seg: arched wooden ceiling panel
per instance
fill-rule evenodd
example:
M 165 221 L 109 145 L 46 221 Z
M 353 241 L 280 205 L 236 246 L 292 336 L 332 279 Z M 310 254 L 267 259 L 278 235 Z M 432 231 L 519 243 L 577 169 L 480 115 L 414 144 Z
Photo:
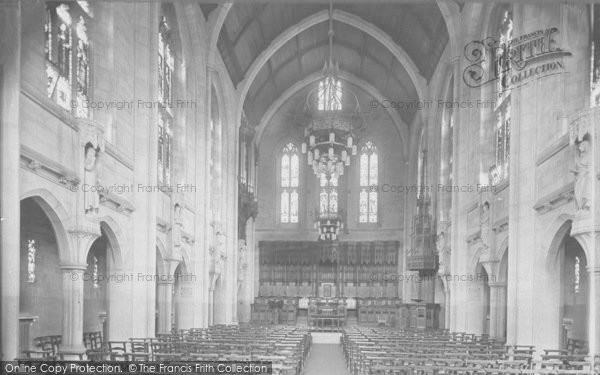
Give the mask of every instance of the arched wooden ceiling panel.
M 245 113 L 250 123 L 256 124 L 275 100 L 296 82 L 311 74 L 320 72 L 328 58 L 329 51 L 327 31 L 328 23 L 320 23 L 295 36 L 280 48 L 261 69 L 250 87 L 244 106 Z M 334 21 L 334 59 L 339 65 L 341 71 L 345 71 L 370 83 L 391 101 L 414 101 L 417 97 L 416 89 L 406 71 L 389 50 L 371 36 L 349 25 Z M 415 110 L 398 110 L 397 111 L 405 123 L 411 123 Z
M 281 33 L 290 26 L 311 15 L 327 8 L 327 4 L 292 4 L 236 2 L 229 12 L 220 32 L 217 45 L 233 81 L 236 86 L 244 77 L 249 67 L 259 54 Z M 433 2 L 425 3 L 379 3 L 375 4 L 351 3 L 336 4 L 335 8 L 353 14 L 378 27 L 390 36 L 392 40 L 406 51 L 424 77 L 429 80 L 449 39 L 444 19 L 437 4 Z M 211 10 L 204 7 L 203 12 Z

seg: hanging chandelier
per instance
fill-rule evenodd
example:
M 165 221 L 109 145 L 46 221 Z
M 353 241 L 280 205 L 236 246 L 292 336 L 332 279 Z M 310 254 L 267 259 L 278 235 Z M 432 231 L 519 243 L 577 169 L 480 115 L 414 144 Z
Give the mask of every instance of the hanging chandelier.
M 330 2 L 329 21 L 329 61 L 325 63 L 323 70 L 323 77 L 318 86 L 309 92 L 306 99 L 305 109 L 308 120 L 304 130 L 304 141 L 301 147 L 302 154 L 307 154 L 307 165 L 312 166 L 314 174 L 319 178 L 323 175 L 329 180 L 333 176 L 338 177 L 344 175 L 344 168 L 351 165 L 351 157 L 357 154 L 357 139 L 355 131 L 363 125 L 363 119 L 357 97 L 349 90 L 345 89 L 343 97 L 338 65 L 333 63 L 333 6 Z
M 323 213 L 317 212 L 316 217 L 314 224 L 315 229 L 318 229 L 319 233 L 318 240 L 321 241 L 337 241 L 340 231 L 344 229 L 344 224 L 342 220 L 342 216 L 338 213 L 331 213 L 333 212 Z

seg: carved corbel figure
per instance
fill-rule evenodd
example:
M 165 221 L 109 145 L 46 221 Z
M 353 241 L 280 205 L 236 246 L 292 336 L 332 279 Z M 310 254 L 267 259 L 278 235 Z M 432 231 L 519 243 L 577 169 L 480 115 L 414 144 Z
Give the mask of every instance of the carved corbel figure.
M 173 197 L 173 203 L 172 226 L 172 230 L 171 234 L 173 247 L 180 247 L 182 241 L 183 219 L 183 214 L 182 212 L 184 204 L 182 197 L 175 195 Z
M 84 184 L 82 188 L 84 195 L 84 213 L 91 216 L 96 216 L 98 212 L 100 199 L 98 188 L 94 188 L 98 185 L 98 167 L 101 153 L 104 151 L 104 130 L 103 125 L 88 119 L 79 119 L 78 124 L 80 131 L 80 143 L 84 151 Z
M 577 148 L 574 167 L 571 171 L 575 176 L 574 192 L 575 198 L 576 209 L 578 213 L 590 210 L 590 203 L 592 191 L 591 166 L 592 166 L 592 152 L 589 134 L 586 134 L 580 141 L 576 141 L 575 145 Z
M 491 229 L 490 210 L 490 205 L 487 200 L 480 204 L 480 237 L 483 247 L 489 249 L 491 245 L 490 238 Z
M 594 107 L 577 112 L 569 117 L 569 123 L 570 143 L 575 149 L 575 155 L 574 166 L 571 170 L 575 177 L 574 187 L 573 192 L 575 200 L 576 215 L 588 215 L 592 209 L 597 207 L 592 200 L 593 192 L 597 187 L 598 182 L 597 179 L 600 179 L 600 152 L 596 152 L 600 141 L 600 133 L 599 129 L 600 119 L 600 108 Z
M 87 143 L 85 146 L 84 175 L 84 184 L 83 188 L 85 213 L 88 214 L 95 215 L 98 213 L 100 197 L 98 191 L 95 187 L 97 186 L 98 182 L 97 172 L 100 149 L 95 147 L 92 143 Z

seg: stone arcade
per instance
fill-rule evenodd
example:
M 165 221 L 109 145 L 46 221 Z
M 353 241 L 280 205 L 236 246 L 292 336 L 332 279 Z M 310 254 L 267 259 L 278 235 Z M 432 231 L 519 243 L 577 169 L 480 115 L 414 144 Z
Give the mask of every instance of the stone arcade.
M 600 157 L 600 5 L 569 2 L 527 3 L 445 1 L 361 3 L 357 2 L 255 2 L 155 1 L 3 1 L 0 5 L 0 359 L 28 358 L 131 359 L 114 348 L 148 359 L 170 358 L 168 352 L 234 354 L 246 359 L 250 348 L 269 359 L 265 347 L 275 343 L 294 360 L 276 360 L 278 373 L 292 373 L 319 356 L 316 330 L 341 334 L 347 367 L 361 372 L 367 366 L 364 342 L 406 345 L 412 339 L 428 350 L 444 340 L 479 345 L 506 350 L 488 365 L 508 366 L 503 360 L 526 357 L 528 369 L 555 354 L 561 360 L 593 361 L 600 350 Z M 176 338 L 193 343 L 187 348 L 162 347 Z

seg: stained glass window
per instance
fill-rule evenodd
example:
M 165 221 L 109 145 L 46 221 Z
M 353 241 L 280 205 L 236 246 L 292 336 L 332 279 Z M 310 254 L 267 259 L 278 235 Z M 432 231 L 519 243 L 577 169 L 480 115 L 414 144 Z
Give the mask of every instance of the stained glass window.
M 327 214 L 333 214 L 338 212 L 338 177 L 334 175 L 328 179 L 324 173 L 320 177 L 320 194 L 319 205 L 320 213 L 324 215 Z
M 222 128 L 220 119 L 219 103 L 215 87 L 211 87 L 211 106 L 210 121 L 209 125 L 210 129 L 211 145 L 211 152 L 209 164 L 210 168 L 210 176 L 211 194 L 210 203 L 211 217 L 214 222 L 219 222 L 221 217 L 220 205 L 221 199 L 222 182 L 221 177 L 221 169 L 222 149 L 221 145 L 222 141 Z
M 498 105 L 507 97 L 508 93 L 506 90 L 509 88 L 510 70 L 511 70 L 509 53 L 510 41 L 512 38 L 513 27 L 512 14 L 511 10 L 506 9 L 502 11 L 500 20 L 498 40 L 498 46 L 496 60 L 496 68 L 498 99 Z
M 580 289 L 581 278 L 581 264 L 580 257 L 575 257 L 574 270 L 574 293 L 579 293 Z
M 332 77 L 328 77 L 323 80 L 319 82 L 317 100 L 318 110 L 325 111 L 338 111 L 342 109 L 342 88 L 341 81 L 337 80 Z
M 361 148 L 359 163 L 360 165 L 360 173 L 359 212 L 359 223 L 376 223 L 378 219 L 377 214 L 378 196 L 376 188 L 378 184 L 378 156 L 377 149 L 373 142 L 369 141 Z
M 87 103 L 88 99 L 89 75 L 89 44 L 85 19 L 81 15 L 76 27 L 76 33 L 78 38 L 77 47 L 77 75 L 76 79 L 77 83 L 76 88 L 76 95 L 77 99 L 76 114 L 77 117 L 86 118 L 89 116 Z
M 53 18 L 54 20 L 53 14 L 53 10 L 47 7 L 46 13 L 44 29 L 45 37 L 45 55 L 46 61 L 52 61 L 54 58 L 52 51 L 53 47 L 53 24 L 54 26 Z
M 280 210 L 281 215 L 280 219 L 282 223 L 298 223 L 299 211 L 299 195 L 298 191 L 299 183 L 299 159 L 297 146 L 289 142 L 284 148 L 281 158 L 281 182 L 280 186 L 281 190 L 281 206 Z
M 28 258 L 27 269 L 28 278 L 28 282 L 31 283 L 35 282 L 36 275 L 35 271 L 36 265 L 36 257 L 37 245 L 35 240 L 31 239 L 27 241 Z
M 93 287 L 95 288 L 99 288 L 99 273 L 98 260 L 94 255 L 93 260 L 92 271 Z
M 499 43 L 497 62 L 497 96 L 495 100 L 494 119 L 494 135 L 495 163 L 490 169 L 490 181 L 494 186 L 509 177 L 510 147 L 510 88 L 508 84 L 511 70 L 509 51 L 510 44 L 513 34 L 513 28 L 512 11 L 509 9 L 503 9 L 499 18 L 497 32 Z
M 592 107 L 596 107 L 600 106 L 600 5 L 592 4 L 593 9 L 592 14 L 592 39 L 591 48 L 592 50 L 590 54 L 591 58 L 591 64 L 592 72 L 590 89 L 591 87 L 590 103 Z
M 67 111 L 78 117 L 88 117 L 88 96 L 90 71 L 89 44 L 87 25 L 91 12 L 90 6 L 83 2 L 62 3 L 58 2 L 47 2 L 44 27 L 45 41 L 44 46 L 45 66 L 47 81 L 47 96 Z M 83 8 L 82 3 L 88 7 Z
M 170 29 L 164 16 L 160 20 L 159 28 L 158 45 L 158 101 L 162 104 L 159 108 L 158 119 L 158 180 L 159 184 L 170 185 L 171 181 L 172 141 L 173 133 L 172 134 L 173 115 L 171 107 L 172 93 L 172 80 L 174 65 L 170 36 Z
M 509 103 L 496 111 L 496 121 L 495 144 L 495 165 L 492 169 L 492 184 L 496 184 L 509 177 L 510 153 L 510 127 L 511 123 L 510 114 L 510 103 Z
M 54 5 L 48 4 L 46 9 L 45 32 L 45 48 L 46 64 L 47 86 L 47 96 L 68 111 L 71 111 L 71 91 L 72 41 L 71 23 L 72 23 L 69 6 L 65 4 Z

